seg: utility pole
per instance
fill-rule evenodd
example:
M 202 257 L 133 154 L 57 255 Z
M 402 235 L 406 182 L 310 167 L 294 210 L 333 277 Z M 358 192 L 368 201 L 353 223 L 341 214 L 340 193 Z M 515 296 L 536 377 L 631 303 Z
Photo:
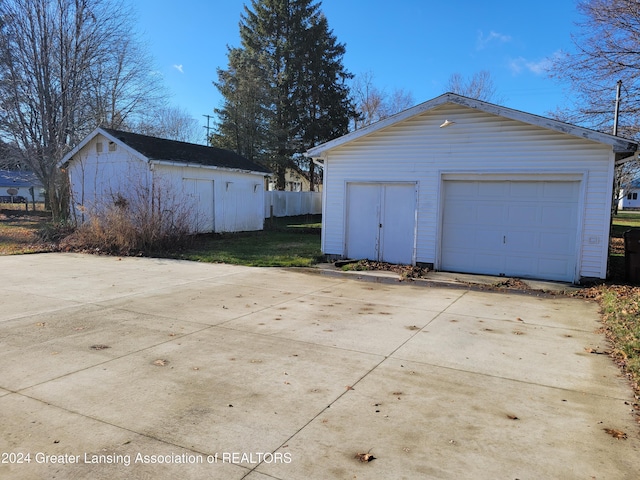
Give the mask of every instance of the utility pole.
M 614 116 L 613 135 L 617 137 L 618 123 L 619 112 L 620 104 L 620 96 L 621 90 L 622 80 L 618 80 L 616 89 L 616 93 L 615 110 Z
M 617 166 L 615 168 L 614 178 L 612 207 L 611 224 L 612 226 L 613 222 L 613 215 L 618 213 L 618 197 L 621 187 L 622 187 L 619 173 L 621 172 Z M 622 84 L 622 80 L 618 80 L 616 90 L 616 96 L 614 117 L 613 134 L 615 136 L 617 136 L 618 126 L 618 122 L 620 102 L 620 93 Z
M 202 115 L 207 118 L 207 125 L 203 127 L 206 129 L 206 145 L 210 145 L 210 140 L 209 142 L 210 134 L 210 130 L 214 129 L 212 128 L 214 127 L 210 127 L 210 119 L 214 117 L 210 115 Z

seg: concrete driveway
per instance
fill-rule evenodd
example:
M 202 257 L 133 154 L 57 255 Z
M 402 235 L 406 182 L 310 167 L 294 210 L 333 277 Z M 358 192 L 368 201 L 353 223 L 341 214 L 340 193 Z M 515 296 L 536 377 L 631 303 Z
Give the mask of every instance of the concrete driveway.
M 575 299 L 372 282 L 279 269 L 261 269 L 154 259 L 99 257 L 67 253 L 0 257 L 0 478 L 21 479 L 296 479 L 542 479 L 636 479 L 640 470 L 640 435 L 632 410 L 632 392 L 608 356 L 587 352 L 608 350 L 598 330 L 597 304 Z M 362 463 L 354 455 L 369 452 L 376 460 Z M 628 439 L 616 439 L 604 429 L 624 431 Z

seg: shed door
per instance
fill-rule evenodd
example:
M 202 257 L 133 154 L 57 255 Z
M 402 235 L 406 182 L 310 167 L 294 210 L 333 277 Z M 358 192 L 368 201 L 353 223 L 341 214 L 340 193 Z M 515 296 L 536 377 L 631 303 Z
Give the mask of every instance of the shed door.
M 183 187 L 189 203 L 188 207 L 191 211 L 193 215 L 191 220 L 192 224 L 192 229 L 194 233 L 205 233 L 214 231 L 214 181 L 205 179 L 183 178 Z
M 577 257 L 579 181 L 444 181 L 443 221 L 441 245 L 441 270 L 566 281 L 574 281 Z
M 402 264 L 412 264 L 414 247 L 416 202 L 415 183 L 382 184 L 378 183 L 347 183 L 347 208 L 346 257 L 356 259 L 367 259 Z

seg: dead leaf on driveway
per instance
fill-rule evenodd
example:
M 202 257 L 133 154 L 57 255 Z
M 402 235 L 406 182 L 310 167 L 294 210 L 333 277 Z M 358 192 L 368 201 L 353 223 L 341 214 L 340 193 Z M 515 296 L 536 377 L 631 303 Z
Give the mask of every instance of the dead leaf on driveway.
M 351 386 L 347 385 L 345 388 L 348 390 L 353 390 L 355 389 Z
M 46 322 L 39 322 L 35 324 L 37 327 L 44 327 L 46 326 Z
M 615 429 L 607 428 L 602 429 L 607 433 L 613 437 L 617 439 L 627 439 L 627 434 L 619 430 Z
M 354 458 L 357 458 L 360 462 L 365 463 L 370 462 L 375 459 L 377 458 L 370 454 L 371 448 L 368 452 L 364 453 L 357 453 Z
M 585 351 L 588 353 L 602 355 L 609 355 L 610 353 L 611 352 L 605 351 L 599 351 L 599 350 L 586 347 L 585 346 Z
M 166 366 L 169 362 L 168 360 L 162 359 L 156 359 L 152 364 L 156 366 L 162 366 L 162 367 Z

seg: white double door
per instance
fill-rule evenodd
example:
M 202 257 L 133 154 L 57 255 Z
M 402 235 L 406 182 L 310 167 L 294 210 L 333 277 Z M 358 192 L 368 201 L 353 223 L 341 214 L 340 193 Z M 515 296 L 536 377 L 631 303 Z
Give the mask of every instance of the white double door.
M 367 259 L 399 264 L 414 264 L 416 212 L 416 184 L 412 182 L 390 183 L 363 183 L 355 182 L 347 184 L 346 233 L 346 257 L 354 259 Z

